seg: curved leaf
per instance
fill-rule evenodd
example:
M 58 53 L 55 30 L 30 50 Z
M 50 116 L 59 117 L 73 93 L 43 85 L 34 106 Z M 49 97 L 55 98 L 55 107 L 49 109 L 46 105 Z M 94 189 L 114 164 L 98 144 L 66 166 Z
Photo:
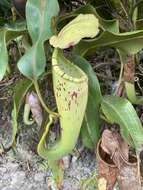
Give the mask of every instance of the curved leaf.
M 128 99 L 134 104 L 139 104 L 143 105 L 143 97 L 142 96 L 138 96 L 136 95 L 135 84 L 129 83 L 130 82 L 125 82 L 125 88 Z
M 12 111 L 12 130 L 13 128 L 12 133 L 12 144 L 14 145 L 16 135 L 18 126 L 17 121 L 18 114 L 21 106 L 23 102 L 25 96 L 28 90 L 32 85 L 32 82 L 29 80 L 25 79 L 21 81 L 16 85 L 16 87 L 14 89 L 14 99 L 13 97 L 14 103 L 14 107 Z
M 65 26 L 59 33 L 57 36 L 52 36 L 50 40 L 50 44 L 56 48 L 59 48 L 64 49 L 69 47 L 72 46 L 76 45 L 81 39 L 87 37 L 91 38 L 95 37 L 98 33 L 99 31 L 98 26 L 99 28 L 98 19 L 92 14 L 81 14 L 79 15 Z
M 102 100 L 101 107 L 104 114 L 109 121 L 109 122 L 119 124 L 120 126 L 121 133 L 125 141 L 127 141 L 129 145 L 138 148 L 143 144 L 143 128 L 141 124 L 140 120 L 134 108 L 130 102 L 126 99 L 120 97 L 112 96 L 104 96 Z
M 56 0 L 28 0 L 26 6 L 26 17 L 28 30 L 34 44 L 35 43 L 39 40 L 42 42 L 43 42 L 50 38 L 53 34 L 53 32 L 51 27 L 52 23 L 52 18 L 58 15 L 59 9 L 58 1 Z
M 22 22 L 17 22 L 13 24 L 6 24 L 1 28 L 5 30 L 6 30 L 6 42 L 8 42 L 13 39 L 14 39 L 19 36 L 23 34 L 27 29 L 26 26 L 26 22 L 24 21 L 20 21 Z
M 134 54 L 138 52 L 143 46 L 143 30 L 139 30 L 137 31 L 121 33 L 112 33 L 108 31 L 103 32 L 99 37 L 89 40 L 81 40 L 81 41 L 75 48 L 74 52 L 81 55 L 87 55 L 95 53 L 96 49 L 96 48 L 108 46 L 110 47 L 117 48 L 122 51 L 128 54 Z
M 3 30 L 1 31 L 0 32 L 0 80 L 2 80 L 6 72 L 7 67 L 8 63 L 8 55 L 7 51 L 6 42 L 5 36 L 6 32 L 7 31 Z
M 1 29 L 0 27 L 0 80 L 2 80 L 6 72 L 6 71 L 8 64 L 8 54 L 7 50 L 6 43 L 20 35 L 26 30 L 26 25 L 25 27 L 24 22 L 19 22 L 21 23 L 16 23 L 13 25 L 6 25 L 8 24 L 4 25 Z
M 57 0 L 38 0 L 40 1 L 34 0 L 28 0 L 26 6 L 26 16 L 28 31 L 32 39 L 33 43 L 33 45 L 18 62 L 18 67 L 21 73 L 27 77 L 32 80 L 37 80 L 38 77 L 44 72 L 46 61 L 44 49 L 44 42 L 51 37 L 52 33 L 51 22 L 52 24 L 52 18 L 58 14 L 59 8 Z
M 24 56 L 22 57 L 21 58 L 18 63 L 18 67 L 21 73 L 25 75 L 27 77 L 32 80 L 36 80 L 43 72 L 45 68 L 46 60 L 44 49 L 44 48 L 43 44 L 39 43 L 36 43 L 36 44 L 32 46 L 32 47 L 28 49 Z
M 87 74 L 89 82 L 88 85 L 89 85 L 88 100 L 87 106 L 83 122 L 81 132 L 83 144 L 88 148 L 93 149 L 95 149 L 96 143 L 97 143 L 100 136 L 100 127 L 101 123 L 100 118 L 99 109 L 101 102 L 102 97 L 98 80 L 89 62 L 83 58 L 75 55 L 75 56 L 72 57 L 72 61 L 78 66 Z

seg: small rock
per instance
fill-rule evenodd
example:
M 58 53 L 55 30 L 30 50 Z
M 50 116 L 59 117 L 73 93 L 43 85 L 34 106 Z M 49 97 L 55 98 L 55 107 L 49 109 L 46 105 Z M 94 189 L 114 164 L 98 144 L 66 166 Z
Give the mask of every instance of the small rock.
M 77 161 L 78 157 L 74 156 L 72 158 L 72 163 L 75 163 Z
M 70 156 L 69 155 L 64 157 L 63 156 L 64 168 L 67 169 L 68 169 L 70 165 Z
M 14 189 L 9 187 L 6 187 L 2 188 L 2 190 L 12 190 Z
M 18 172 L 11 174 L 11 179 L 12 177 L 11 183 L 11 187 L 16 186 L 18 187 L 21 186 L 22 183 L 24 183 L 25 175 L 26 174 L 22 171 L 18 171 Z
M 36 188 L 37 187 L 33 184 L 29 184 L 27 188 L 27 190 L 35 190 Z
M 44 180 L 44 173 L 40 172 L 40 173 L 35 174 L 34 179 L 35 181 L 39 182 Z
M 6 172 L 8 170 L 4 167 L 2 167 L 1 166 L 0 171 L 1 174 Z
M 6 165 L 6 168 L 8 168 L 9 172 L 16 172 L 16 171 L 18 168 L 19 167 L 17 163 L 12 163 L 8 162 Z
M 8 175 L 7 173 L 3 175 L 2 180 L 5 181 L 9 182 L 11 180 L 9 174 Z

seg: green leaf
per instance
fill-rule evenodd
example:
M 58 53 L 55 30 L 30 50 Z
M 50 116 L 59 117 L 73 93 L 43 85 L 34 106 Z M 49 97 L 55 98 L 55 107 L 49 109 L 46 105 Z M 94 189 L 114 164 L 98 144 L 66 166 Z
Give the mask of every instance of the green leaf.
M 56 0 L 28 0 L 26 6 L 26 17 L 28 30 L 34 44 L 35 42 L 36 44 L 37 40 L 43 42 L 50 38 L 53 34 L 51 24 L 52 26 L 52 18 L 58 15 L 59 9 L 58 1 Z
M 59 33 L 56 37 L 56 35 L 52 36 L 50 40 L 50 44 L 56 48 L 64 49 L 69 47 L 72 46 L 76 45 L 81 39 L 86 37 L 91 38 L 95 37 L 98 33 L 99 31 L 98 27 L 99 27 L 98 19 L 92 14 L 81 14 L 79 15 L 65 26 Z
M 23 102 L 25 96 L 27 92 L 32 85 L 32 82 L 30 80 L 24 79 L 23 80 L 19 82 L 16 86 L 14 90 L 14 99 L 13 97 L 14 103 L 14 107 L 12 111 L 12 130 L 13 128 L 12 133 L 12 143 L 14 146 L 15 140 L 15 139 L 17 131 L 18 126 L 17 121 L 18 114 L 21 106 Z
M 86 117 L 84 117 L 84 118 L 81 129 L 80 133 L 81 133 L 82 144 L 87 148 L 91 150 L 93 150 L 95 148 L 94 143 L 93 139 L 92 141 L 92 136 L 90 128 L 88 125 L 88 120 L 87 122 Z
M 11 114 L 12 122 L 12 138 L 11 143 L 13 147 L 16 145 L 15 139 L 16 137 L 18 126 L 17 119 L 18 115 L 17 117 L 17 112 L 15 102 L 14 103 L 13 109 Z
M 89 4 L 82 6 L 74 11 L 68 14 L 64 14 L 66 15 L 60 17 L 58 23 L 59 27 L 63 26 L 67 20 L 73 19 L 75 17 L 80 14 L 93 14 L 98 18 L 100 26 L 103 30 L 106 30 L 112 32 L 118 33 L 119 31 L 119 24 L 118 20 L 112 19 L 114 20 L 106 20 L 99 16 L 99 15 L 94 7 Z
M 72 61 L 78 66 L 87 74 L 89 82 L 88 83 L 89 87 L 88 100 L 87 106 L 83 122 L 82 127 L 81 133 L 82 137 L 83 144 L 88 148 L 93 149 L 95 149 L 96 143 L 97 143 L 100 136 L 100 127 L 101 123 L 100 118 L 99 109 L 101 102 L 102 97 L 98 80 L 89 62 L 83 58 L 75 55 L 75 56 L 72 57 Z
M 6 46 L 6 42 L 5 35 L 6 31 L 2 30 L 1 32 L 0 30 L 0 80 L 2 80 L 5 74 L 7 68 L 8 62 L 8 55 Z
M 141 96 L 136 96 L 135 84 L 129 83 L 130 82 L 125 82 L 125 88 L 128 99 L 132 102 L 131 103 L 135 104 L 139 104 L 143 105 L 143 97 Z
M 122 51 L 127 54 L 134 54 L 138 52 L 143 46 L 143 30 L 139 30 L 137 31 L 121 33 L 112 33 L 108 31 L 103 32 L 99 37 L 89 40 L 81 40 L 81 42 L 76 46 L 74 51 L 76 54 L 85 55 L 94 54 L 97 48 L 102 47 L 108 46 L 111 47 L 116 48 Z
M 16 38 L 21 35 L 25 33 L 27 29 L 26 28 L 26 22 L 24 21 L 20 21 L 22 22 L 16 22 L 12 24 L 6 24 L 1 28 L 5 30 L 6 30 L 6 41 L 7 43 L 11 40 Z
M 109 121 L 109 122 L 119 124 L 121 133 L 125 141 L 127 141 L 129 145 L 138 148 L 143 144 L 143 128 L 141 124 L 140 120 L 134 108 L 130 102 L 127 99 L 119 97 L 113 96 L 104 96 L 102 100 L 101 107 L 104 114 Z
M 0 80 L 2 80 L 6 72 L 6 71 L 8 64 L 8 54 L 7 50 L 6 43 L 20 35 L 26 30 L 26 28 L 24 24 L 24 22 L 20 23 L 16 23 L 13 25 L 6 25 L 1 28 L 0 29 Z
M 18 67 L 21 72 L 22 73 L 27 77 L 32 80 L 36 80 L 43 72 L 45 68 L 46 60 L 44 49 L 44 48 L 43 44 L 39 43 L 36 43 L 36 44 L 32 46 L 32 47 L 28 49 L 24 56 L 20 59 L 18 63 Z
M 11 1 L 9 0 L 1 0 L 0 3 L 0 8 L 2 8 L 2 10 L 9 9 L 11 8 Z
M 59 8 L 57 0 L 38 0 L 40 1 L 34 0 L 28 0 L 26 6 L 26 15 L 28 31 L 32 39 L 33 43 L 32 47 L 27 51 L 23 57 L 19 60 L 18 65 L 20 72 L 28 78 L 35 81 L 43 73 L 45 68 L 46 60 L 44 49 L 44 42 L 48 39 L 53 35 L 52 30 L 51 23 L 52 25 L 52 18 L 56 16 L 58 14 Z

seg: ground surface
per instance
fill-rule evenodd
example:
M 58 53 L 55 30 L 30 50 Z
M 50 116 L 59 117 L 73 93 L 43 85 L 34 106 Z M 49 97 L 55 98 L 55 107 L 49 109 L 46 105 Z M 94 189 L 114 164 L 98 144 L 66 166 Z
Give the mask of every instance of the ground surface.
M 20 128 L 17 140 L 17 148 L 15 152 L 11 150 L 5 154 L 0 155 L 0 190 L 20 190 L 18 189 L 25 190 L 46 190 L 51 189 L 47 186 L 50 182 L 50 171 L 47 167 L 46 163 L 36 155 L 36 142 L 37 132 L 35 126 L 28 128 L 25 126 L 21 125 Z M 85 179 L 89 176 L 95 172 L 95 156 L 91 153 L 86 150 L 81 150 L 82 152 L 81 156 L 77 157 L 78 156 L 73 156 L 69 165 L 65 172 L 65 177 L 63 183 L 63 190 L 77 190 L 81 189 L 80 185 L 83 179 Z M 0 125 L 0 141 L 7 147 L 10 141 L 11 131 L 11 122 L 9 117 L 6 118 L 6 120 L 1 120 Z

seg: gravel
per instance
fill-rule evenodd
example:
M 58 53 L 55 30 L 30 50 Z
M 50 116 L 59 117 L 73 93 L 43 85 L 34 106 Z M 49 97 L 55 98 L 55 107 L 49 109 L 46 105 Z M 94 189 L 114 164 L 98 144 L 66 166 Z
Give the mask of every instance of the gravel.
M 46 162 L 39 157 L 36 153 L 36 149 L 37 141 L 36 143 L 37 135 L 37 130 L 35 130 L 35 126 L 30 127 L 26 128 L 22 124 L 19 127 L 17 142 L 17 146 L 15 150 L 11 150 L 5 154 L 1 154 L 0 159 L 0 190 L 20 190 L 18 189 L 25 190 L 55 190 L 54 185 L 49 186 L 52 184 L 51 175 L 51 171 L 48 167 Z M 81 189 L 81 181 L 86 178 L 95 173 L 95 158 L 94 154 L 84 149 L 80 149 L 81 154 L 78 158 L 76 155 L 68 156 L 64 159 L 66 165 L 65 174 L 63 182 L 63 190 L 77 190 Z M 11 123 L 7 121 L 1 122 L 0 129 L 0 142 L 5 145 L 9 144 L 11 132 Z

